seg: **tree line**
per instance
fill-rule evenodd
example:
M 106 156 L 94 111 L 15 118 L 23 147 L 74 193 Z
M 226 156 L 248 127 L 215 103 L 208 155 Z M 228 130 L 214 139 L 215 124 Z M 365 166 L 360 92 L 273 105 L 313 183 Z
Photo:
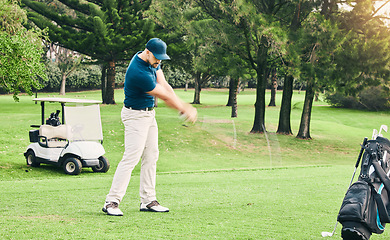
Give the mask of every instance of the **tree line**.
M 359 0 L 347 2 L 339 0 L 192 0 L 157 0 L 120 1 L 112 0 L 21 0 L 22 6 L 27 12 L 30 28 L 46 29 L 50 41 L 66 48 L 88 56 L 101 65 L 101 86 L 103 103 L 114 104 L 115 77 L 117 64 L 123 61 L 127 61 L 138 51 L 143 49 L 147 40 L 152 37 L 159 37 L 168 43 L 168 51 L 173 57 L 169 64 L 170 68 L 184 71 L 192 76 L 194 80 L 195 95 L 193 103 L 200 103 L 200 93 L 203 85 L 214 76 L 228 76 L 230 81 L 232 105 L 236 106 L 236 90 L 240 80 L 252 78 L 256 78 L 256 90 L 255 113 L 252 133 L 262 133 L 266 131 L 265 120 L 265 91 L 267 83 L 272 79 L 283 79 L 283 93 L 277 134 L 292 134 L 290 122 L 292 93 L 294 81 L 299 81 L 306 86 L 304 106 L 297 138 L 310 139 L 310 122 L 313 100 L 317 92 L 326 92 L 330 98 L 336 93 L 345 97 L 354 97 L 368 87 L 380 87 L 380 91 L 388 93 L 388 82 L 390 74 L 390 32 L 387 24 L 388 16 L 380 14 L 380 10 L 385 6 L 390 4 L 388 0 L 378 5 L 376 0 Z

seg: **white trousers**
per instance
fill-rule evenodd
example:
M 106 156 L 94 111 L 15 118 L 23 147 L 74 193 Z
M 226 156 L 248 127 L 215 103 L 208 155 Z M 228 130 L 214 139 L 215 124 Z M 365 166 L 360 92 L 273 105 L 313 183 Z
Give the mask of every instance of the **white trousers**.
M 125 150 L 122 159 L 118 165 L 115 173 L 110 191 L 106 198 L 106 201 L 120 203 L 122 200 L 125 194 L 131 178 L 132 171 L 141 158 L 140 184 L 139 195 L 140 193 L 141 203 L 148 203 L 156 199 L 155 185 L 156 183 L 156 164 L 159 156 L 158 143 L 158 129 L 154 110 L 150 111 L 145 111 L 133 110 L 123 107 L 122 109 L 121 116 L 125 129 L 125 135 L 124 139 L 125 145 Z

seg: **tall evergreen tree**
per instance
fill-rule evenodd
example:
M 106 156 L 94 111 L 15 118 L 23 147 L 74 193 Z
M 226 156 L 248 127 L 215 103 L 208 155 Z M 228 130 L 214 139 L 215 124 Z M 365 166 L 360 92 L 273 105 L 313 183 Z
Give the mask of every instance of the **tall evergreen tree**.
M 264 0 L 256 1 L 231 1 L 209 0 L 195 0 L 204 10 L 208 14 L 218 21 L 223 23 L 231 27 L 225 27 L 222 37 L 225 37 L 226 45 L 241 58 L 247 61 L 249 66 L 256 72 L 257 82 L 254 123 L 251 132 L 254 133 L 262 133 L 266 131 L 265 124 L 265 93 L 266 85 L 269 75 L 269 63 L 272 55 L 277 55 L 284 52 L 285 40 L 285 33 L 280 24 L 280 16 L 278 16 L 284 7 L 289 4 L 289 0 L 282 0 L 268 1 Z
M 176 68 L 182 68 L 193 76 L 195 85 L 193 104 L 200 104 L 200 95 L 202 88 L 214 75 L 223 76 L 228 76 L 228 65 L 225 58 L 228 54 L 223 46 L 218 39 L 221 35 L 218 35 L 220 25 L 208 15 L 203 13 L 201 8 L 195 4 L 191 2 L 180 0 L 173 1 L 171 0 L 159 0 L 152 5 L 147 15 L 156 22 L 158 26 L 162 28 L 159 33 L 164 35 L 171 53 L 174 56 L 168 64 Z
M 338 20 L 340 21 L 340 27 L 350 34 L 347 35 L 348 40 L 344 42 L 343 47 L 344 50 L 338 54 L 336 58 L 337 64 L 336 70 L 333 74 L 332 79 L 338 80 L 327 90 L 330 92 L 337 90 L 338 92 L 348 96 L 355 96 L 366 87 L 383 85 L 390 80 L 390 27 L 385 23 L 386 16 L 382 16 L 377 13 L 383 5 L 376 6 L 371 0 L 363 0 L 356 3 L 351 11 L 343 13 Z
M 310 139 L 310 127 L 312 106 L 315 94 L 322 86 L 327 85 L 332 81 L 331 77 L 337 65 L 334 59 L 338 52 L 342 50 L 342 43 L 345 39 L 343 32 L 342 33 L 334 21 L 325 18 L 326 14 L 312 12 L 305 22 L 302 31 L 304 31 L 298 44 L 301 46 L 301 79 L 306 81 L 306 90 L 304 103 L 299 130 L 296 138 L 306 139 Z
M 297 1 L 293 1 L 287 9 L 286 7 L 287 12 L 286 17 L 284 20 L 288 34 L 288 39 L 287 54 L 283 57 L 283 61 L 278 66 L 278 75 L 284 75 L 283 90 L 282 99 L 277 132 L 279 134 L 289 135 L 292 134 L 291 125 L 291 116 L 292 100 L 294 79 L 299 76 L 300 59 L 298 55 L 298 50 L 296 42 L 300 39 L 300 33 L 301 23 L 305 20 L 316 4 L 315 2 L 307 0 L 301 0 Z
M 115 104 L 114 96 L 115 80 L 115 69 L 117 61 L 128 60 L 138 51 L 143 49 L 147 41 L 152 35 L 154 28 L 154 24 L 143 17 L 143 13 L 149 8 L 152 0 L 84 0 L 57 0 L 67 7 L 66 12 L 58 12 L 52 7 L 56 4 L 50 4 L 36 0 L 21 0 L 28 8 L 28 18 L 34 22 L 41 29 L 48 28 L 50 39 L 55 42 L 64 47 L 86 55 L 98 60 L 103 63 L 102 72 L 102 97 L 103 103 L 110 104 Z

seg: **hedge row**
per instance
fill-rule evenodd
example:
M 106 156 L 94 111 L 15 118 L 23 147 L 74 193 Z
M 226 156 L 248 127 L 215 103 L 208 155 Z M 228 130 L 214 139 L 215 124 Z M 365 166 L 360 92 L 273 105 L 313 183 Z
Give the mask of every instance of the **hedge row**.
M 81 67 L 73 71 L 68 77 L 66 81 L 66 91 L 82 90 L 89 89 L 101 89 L 101 67 L 97 65 L 82 65 Z M 53 92 L 59 91 L 61 82 L 61 74 L 59 69 L 56 64 L 52 63 L 47 63 L 47 69 L 48 81 L 40 80 L 43 87 L 40 91 Z M 186 82 L 190 82 L 191 76 L 183 71 L 181 70 L 172 70 L 168 66 L 163 70 L 167 79 L 173 88 L 185 87 Z M 116 69 L 116 83 L 117 87 L 123 87 L 124 80 L 125 76 L 126 68 L 118 66 Z
M 349 108 L 356 109 L 362 109 L 371 111 L 375 111 L 390 110 L 390 100 L 389 89 L 382 86 L 377 86 L 375 87 L 370 87 L 363 90 L 356 96 L 347 96 L 340 93 L 330 94 L 326 96 L 325 100 L 330 104 L 335 107 Z

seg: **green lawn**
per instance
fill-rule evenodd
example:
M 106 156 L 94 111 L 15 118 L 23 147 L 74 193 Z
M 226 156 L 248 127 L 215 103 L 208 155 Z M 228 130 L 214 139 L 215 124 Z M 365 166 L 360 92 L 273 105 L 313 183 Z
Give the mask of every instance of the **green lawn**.
M 81 177 L 61 177 L 53 179 L 26 179 L 15 181 L 1 181 L 1 200 L 3 208 L 0 223 L 0 239 L 184 239 L 321 239 L 321 231 L 331 231 L 348 181 L 346 174 L 352 168 L 344 166 L 325 166 L 323 167 L 296 167 L 280 169 L 247 171 L 223 171 L 169 174 L 159 174 L 157 190 L 162 204 L 170 207 L 171 212 L 158 214 L 139 212 L 138 190 L 139 178 L 134 176 L 121 207 L 125 215 L 121 217 L 112 217 L 104 215 L 101 209 L 104 196 L 109 189 L 112 178 L 110 174 L 85 174 Z M 390 235 L 386 233 L 373 239 L 387 239 Z
M 255 91 L 247 88 L 238 95 L 238 118 L 230 119 L 231 109 L 225 106 L 227 99 L 227 89 L 215 90 L 204 89 L 201 94 L 201 105 L 197 105 L 200 120 L 194 125 L 182 122 L 175 111 L 167 108 L 160 100 L 157 110 L 157 120 L 159 125 L 160 157 L 158 164 L 157 192 L 160 202 L 172 210 L 168 213 L 158 214 L 139 212 L 139 165 L 135 170 L 126 196 L 121 204 L 121 210 L 126 214 L 122 217 L 107 217 L 101 210 L 105 197 L 109 190 L 114 172 L 123 152 L 123 128 L 120 118 L 124 90 L 119 89 L 115 92 L 117 105 L 101 105 L 105 153 L 111 164 L 111 169 L 106 173 L 94 173 L 87 168 L 78 176 L 66 176 L 61 169 L 46 164 L 38 168 L 27 167 L 23 154 L 29 143 L 28 134 L 31 124 L 40 124 L 40 105 L 32 102 L 31 96 L 21 96 L 20 102 L 14 103 L 11 95 L 0 95 L 0 200 L 3 210 L 0 214 L 0 239 L 282 239 L 322 239 L 321 232 L 333 230 L 340 205 L 351 178 L 361 143 L 364 137 L 371 137 L 373 127 L 379 129 L 381 124 L 388 124 L 390 117 L 388 112 L 368 112 L 332 108 L 323 102 L 315 102 L 313 109 L 311 131 L 312 140 L 307 141 L 296 139 L 305 92 L 294 93 L 293 100 L 292 121 L 293 136 L 276 135 L 279 107 L 267 107 L 266 120 L 267 134 L 249 134 L 253 123 Z M 66 97 L 100 99 L 100 91 L 67 93 Z M 193 91 L 176 90 L 177 94 L 188 103 L 193 100 Z M 381 235 L 373 235 L 372 239 L 390 239 L 389 230 Z M 47 111 L 47 115 L 59 107 L 53 103 Z M 277 93 L 277 103 L 280 107 L 281 91 Z M 340 224 L 335 238 L 340 239 Z M 40 97 L 54 96 L 41 93 Z

